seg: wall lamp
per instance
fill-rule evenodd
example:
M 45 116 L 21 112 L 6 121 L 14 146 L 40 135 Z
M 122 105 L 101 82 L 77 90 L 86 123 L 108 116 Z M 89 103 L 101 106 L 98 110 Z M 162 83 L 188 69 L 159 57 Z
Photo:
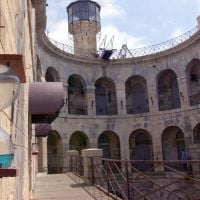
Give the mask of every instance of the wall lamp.
M 25 74 L 22 55 L 10 54 L 0 54 L 0 95 L 1 99 L 0 104 L 0 111 L 11 105 L 13 101 L 15 101 L 19 94 L 20 88 L 20 83 L 24 83 L 26 82 L 25 78 Z M 14 157 L 14 145 L 10 136 L 11 135 L 1 128 L 0 129 L 0 177 L 16 176 L 16 169 L 14 169 L 10 168 L 10 166 Z
M 20 88 L 20 83 L 24 83 L 26 82 L 25 77 L 25 75 L 23 63 L 23 59 L 22 55 L 4 54 L 0 54 L 0 95 L 1 99 L 0 104 L 0 111 L 11 105 L 12 102 L 15 101 L 19 94 Z

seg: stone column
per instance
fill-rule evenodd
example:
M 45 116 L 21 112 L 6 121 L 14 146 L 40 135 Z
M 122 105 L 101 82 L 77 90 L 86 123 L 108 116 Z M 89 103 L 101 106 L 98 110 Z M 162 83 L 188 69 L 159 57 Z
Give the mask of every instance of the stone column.
M 72 162 L 71 157 L 74 156 L 78 156 L 79 154 L 80 153 L 76 150 L 71 150 L 67 151 L 67 167 L 70 172 L 72 168 Z
M 38 158 L 38 172 L 43 172 L 43 148 L 42 137 L 39 137 L 38 140 L 39 151 Z
M 130 152 L 129 141 L 129 137 L 128 137 L 124 134 L 122 132 L 122 136 L 120 138 L 120 147 L 121 159 L 131 160 L 130 159 Z
M 126 111 L 126 100 L 125 89 L 125 85 L 123 84 L 120 84 L 116 85 L 116 92 L 117 104 L 118 112 L 119 116 L 120 114 L 124 114 L 128 113 Z
M 152 135 L 152 141 L 153 147 L 152 145 L 153 156 L 153 160 L 158 161 L 163 161 L 162 146 L 162 140 L 160 132 L 159 132 L 160 130 L 159 129 L 156 131 L 154 131 L 154 135 Z M 157 164 L 159 163 L 155 163 L 154 166 L 154 170 L 155 172 L 159 172 L 164 171 L 164 167 L 160 165 Z
M 159 111 L 158 99 L 157 90 L 157 86 L 155 82 L 153 82 L 150 80 L 148 81 L 147 79 L 147 86 L 148 94 L 149 108 L 149 112 L 154 113 Z
M 43 172 L 47 172 L 48 166 L 47 153 L 48 153 L 47 150 L 47 137 L 43 137 L 45 138 L 42 138 L 42 147 L 43 145 L 42 150 L 43 150 L 42 154 L 44 155 L 42 155 L 43 159 Z
M 67 116 L 68 112 L 68 85 L 67 80 L 64 80 L 63 83 L 64 97 L 64 104 L 60 111 L 60 115 L 63 117 Z
M 186 76 L 183 76 L 177 79 L 179 88 L 180 99 L 181 103 L 181 108 L 188 108 L 190 105 L 190 100 L 188 92 L 188 88 L 187 85 L 188 81 Z
M 87 109 L 88 115 L 93 116 L 97 115 L 96 114 L 96 110 L 95 95 L 95 87 L 93 86 L 88 86 L 87 89 Z
M 101 149 L 86 149 L 81 151 L 81 154 L 83 158 L 84 177 L 85 183 L 91 185 L 93 184 L 94 179 L 93 174 L 94 170 L 93 168 L 95 164 L 96 166 L 98 161 L 96 159 L 92 159 L 92 158 L 97 157 L 102 157 L 103 155 L 103 150 Z M 99 165 L 101 164 L 100 162 Z

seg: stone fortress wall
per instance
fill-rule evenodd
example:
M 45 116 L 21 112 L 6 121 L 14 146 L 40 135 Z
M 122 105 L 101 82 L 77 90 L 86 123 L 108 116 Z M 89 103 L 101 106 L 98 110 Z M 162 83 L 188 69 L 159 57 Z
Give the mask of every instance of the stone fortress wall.
M 67 164 L 66 151 L 70 149 L 75 149 L 79 150 L 85 148 L 101 147 L 108 152 L 104 155 L 111 158 L 131 159 L 143 157 L 136 153 L 141 148 L 140 143 L 149 145 L 144 151 L 150 150 L 150 154 L 142 153 L 148 157 L 142 159 L 172 159 L 176 160 L 180 159 L 180 152 L 182 148 L 186 148 L 189 154 L 193 156 L 193 159 L 199 159 L 192 149 L 198 147 L 193 144 L 197 143 L 199 131 L 198 125 L 199 121 L 199 86 L 198 81 L 192 76 L 199 77 L 199 63 L 200 54 L 199 31 L 186 41 L 174 48 L 152 55 L 127 59 L 121 59 L 105 61 L 100 59 L 82 57 L 69 54 L 55 47 L 44 34 L 41 27 L 39 27 L 38 36 L 38 57 L 42 74 L 43 80 L 52 81 L 62 81 L 65 89 L 66 100 L 65 105 L 58 117 L 52 125 L 52 129 L 59 135 L 62 146 L 61 150 L 62 154 L 59 161 L 64 168 Z M 134 102 L 134 91 L 140 97 Z M 106 89 L 101 94 L 100 88 Z M 104 102 L 107 108 L 104 111 Z M 101 100 L 101 95 L 105 96 Z M 110 140 L 110 143 L 104 140 Z

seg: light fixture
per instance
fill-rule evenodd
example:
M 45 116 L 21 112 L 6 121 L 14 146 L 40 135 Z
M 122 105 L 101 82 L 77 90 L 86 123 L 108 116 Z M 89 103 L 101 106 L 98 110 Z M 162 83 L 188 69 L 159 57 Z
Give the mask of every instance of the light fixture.
M 24 83 L 26 82 L 25 78 L 25 74 L 23 62 L 23 57 L 22 55 L 10 54 L 0 54 L 0 95 L 1 99 L 0 104 L 0 111 L 11 105 L 12 103 L 18 96 L 20 88 L 20 83 Z M 17 174 L 16 169 L 12 168 L 10 168 L 10 166 L 14 157 L 14 145 L 11 138 L 10 134 L 5 131 L 1 128 L 0 129 L 0 178 L 3 177 L 16 176 Z
M 23 63 L 23 59 L 22 55 L 10 54 L 0 54 L 0 95 L 1 99 L 0 104 L 0 111 L 4 109 L 10 105 L 17 97 L 19 93 L 20 87 L 20 83 L 24 83 L 26 82 L 25 77 L 25 75 Z
M 15 72 L 8 68 L 7 66 L 0 64 L 0 94 L 1 98 L 0 105 L 0 110 L 2 110 L 10 105 L 11 105 L 12 102 L 15 101 L 18 96 L 20 88 L 20 81 L 18 77 Z
M 0 129 L 0 168 L 6 168 L 10 167 L 12 161 L 14 156 L 14 146 L 12 141 L 8 133 L 1 128 Z

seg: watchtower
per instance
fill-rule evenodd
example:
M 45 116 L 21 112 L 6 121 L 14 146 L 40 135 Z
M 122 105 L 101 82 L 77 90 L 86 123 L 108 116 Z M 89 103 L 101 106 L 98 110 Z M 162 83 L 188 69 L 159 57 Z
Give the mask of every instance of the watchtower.
M 96 2 L 89 0 L 80 0 L 73 2 L 67 7 L 68 19 L 68 26 L 69 32 L 73 35 L 74 47 L 74 53 L 77 55 L 85 57 L 92 57 L 92 55 L 96 54 L 97 45 L 96 42 L 96 36 L 98 32 L 100 32 L 101 28 L 100 17 L 100 12 L 101 8 L 99 4 Z

